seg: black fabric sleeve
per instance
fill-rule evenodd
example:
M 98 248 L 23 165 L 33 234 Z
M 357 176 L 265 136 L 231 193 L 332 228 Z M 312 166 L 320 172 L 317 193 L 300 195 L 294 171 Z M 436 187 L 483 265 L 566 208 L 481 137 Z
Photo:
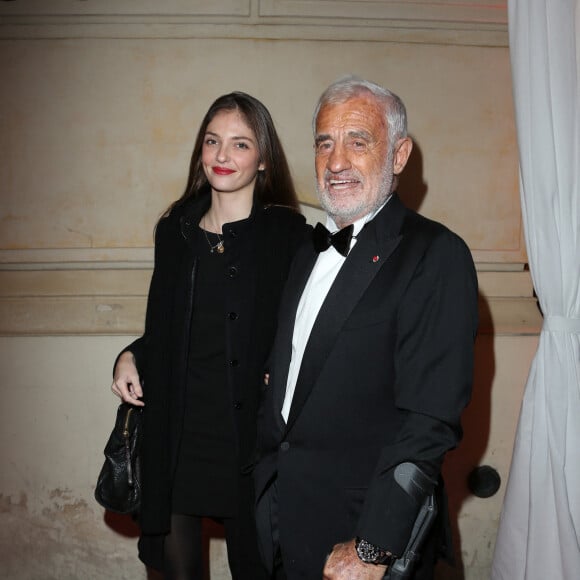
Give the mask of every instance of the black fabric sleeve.
M 460 415 L 470 399 L 473 373 L 473 349 L 477 323 L 477 278 L 470 252 L 462 240 L 448 230 L 442 230 L 430 244 L 418 264 L 398 309 L 396 350 L 394 356 L 396 373 L 395 402 L 404 418 L 396 440 L 385 445 L 378 461 L 358 524 L 357 535 L 382 548 L 400 556 L 407 543 L 420 506 L 402 490 L 393 478 L 396 465 L 405 462 L 413 462 L 433 479 L 438 480 L 445 453 L 457 445 L 462 435 Z

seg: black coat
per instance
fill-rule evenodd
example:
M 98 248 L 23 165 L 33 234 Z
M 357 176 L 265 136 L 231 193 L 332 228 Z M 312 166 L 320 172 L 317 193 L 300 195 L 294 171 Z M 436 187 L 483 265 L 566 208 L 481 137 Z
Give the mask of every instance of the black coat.
M 280 418 L 291 355 L 291 343 L 297 306 L 317 257 L 311 244 L 304 244 L 295 257 L 281 303 L 278 329 L 270 360 L 270 378 L 258 424 L 258 445 L 261 457 L 255 471 L 259 534 L 265 561 L 272 566 L 273 551 L 269 504 L 273 483 L 276 479 L 280 547 L 288 580 L 321 578 L 325 555 L 338 543 L 359 536 L 400 556 L 408 540 L 419 507 L 394 480 L 393 471 L 399 463 L 414 462 L 436 480 L 445 454 L 461 439 L 460 416 L 470 397 L 473 371 L 473 345 L 477 322 L 477 279 L 470 252 L 462 240 L 445 227 L 412 213 L 395 196 L 362 230 L 327 295 L 310 334 L 300 369 L 287 424 Z
M 211 202 L 208 192 L 174 209 L 158 223 L 155 238 L 155 263 L 149 294 L 144 335 L 126 348 L 134 354 L 144 393 L 144 434 L 141 451 L 142 469 L 142 499 L 139 521 L 143 534 L 166 534 L 170 528 L 172 482 L 183 424 L 190 326 L 195 288 L 197 256 L 200 251 L 210 251 L 207 246 L 197 247 L 196 227 Z M 224 284 L 227 288 L 225 301 L 227 377 L 238 447 L 231 451 L 238 456 L 241 480 L 249 479 L 255 456 L 256 418 L 260 388 L 265 370 L 264 366 L 275 332 L 277 311 L 282 289 L 294 253 L 310 229 L 303 216 L 287 208 L 275 206 L 261 208 L 255 204 L 249 219 L 223 226 L 227 262 Z

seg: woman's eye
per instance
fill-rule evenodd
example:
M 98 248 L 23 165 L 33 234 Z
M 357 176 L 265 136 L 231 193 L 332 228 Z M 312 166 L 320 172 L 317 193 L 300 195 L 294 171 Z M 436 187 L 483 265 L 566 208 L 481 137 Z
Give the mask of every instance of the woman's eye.
M 239 142 L 238 144 L 237 142 L 237 147 L 241 149 L 249 149 L 249 148 L 248 144 L 243 142 Z
M 214 139 L 212 138 L 208 138 L 205 140 L 205 144 L 208 145 L 214 145 L 218 142 Z

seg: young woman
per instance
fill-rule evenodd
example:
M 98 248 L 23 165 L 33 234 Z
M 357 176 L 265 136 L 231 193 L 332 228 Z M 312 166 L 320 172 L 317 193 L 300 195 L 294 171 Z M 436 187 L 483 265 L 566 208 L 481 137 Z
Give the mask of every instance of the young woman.
M 194 147 L 186 190 L 158 222 L 155 239 L 155 264 L 149 294 L 144 335 L 126 348 L 116 360 L 112 391 L 124 400 L 144 408 L 144 434 L 141 452 L 142 472 L 142 502 L 139 520 L 142 534 L 139 544 L 139 557 L 149 566 L 162 570 L 166 579 L 203 579 L 201 530 L 203 518 L 210 518 L 224 524 L 230 569 L 234 580 L 259 580 L 266 577 L 259 558 L 255 534 L 251 474 L 254 457 L 256 416 L 266 357 L 274 335 L 276 315 L 282 288 L 294 251 L 310 230 L 297 210 L 298 204 L 286 159 L 269 112 L 257 99 L 239 91 L 217 98 L 204 117 Z

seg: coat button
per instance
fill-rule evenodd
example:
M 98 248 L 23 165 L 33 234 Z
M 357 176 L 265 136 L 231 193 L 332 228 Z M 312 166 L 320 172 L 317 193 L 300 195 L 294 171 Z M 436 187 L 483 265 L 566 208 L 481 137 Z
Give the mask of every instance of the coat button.
M 237 267 L 233 266 L 231 266 L 227 269 L 227 273 L 228 277 L 233 278 L 234 278 L 238 275 L 238 271 Z
M 241 409 L 243 405 L 242 402 L 238 401 L 235 401 L 234 404 L 234 409 L 239 410 Z
M 286 441 L 285 441 L 280 444 L 280 448 L 282 451 L 286 451 L 289 450 L 290 446 L 290 443 Z
M 229 361 L 229 365 L 232 367 L 237 367 L 239 365 L 239 361 L 237 359 L 233 359 Z
M 233 321 L 238 319 L 238 314 L 235 312 L 229 312 L 228 315 L 229 320 L 231 320 Z

